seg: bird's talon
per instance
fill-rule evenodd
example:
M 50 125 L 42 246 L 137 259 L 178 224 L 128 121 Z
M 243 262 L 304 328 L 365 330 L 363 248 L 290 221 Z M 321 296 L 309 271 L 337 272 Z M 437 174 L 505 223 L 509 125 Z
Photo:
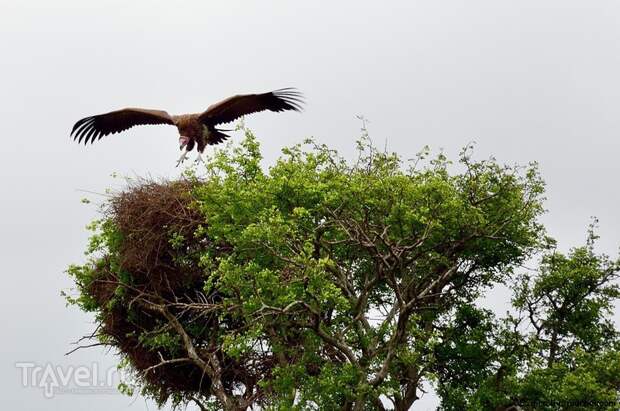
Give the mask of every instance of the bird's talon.
M 206 164 L 200 152 L 194 161 L 194 163 L 199 164 L 197 163 L 201 163 Z
M 177 167 L 184 162 L 187 158 L 187 148 L 182 154 L 180 158 L 178 160 L 176 166 Z

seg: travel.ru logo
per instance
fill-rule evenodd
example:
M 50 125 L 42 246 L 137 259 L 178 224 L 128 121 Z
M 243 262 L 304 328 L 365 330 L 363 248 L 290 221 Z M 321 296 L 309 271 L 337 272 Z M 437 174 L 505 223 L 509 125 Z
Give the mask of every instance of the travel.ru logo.
M 51 398 L 56 395 L 65 394 L 114 394 L 118 393 L 116 388 L 118 384 L 122 379 L 120 371 L 115 367 L 111 367 L 100 374 L 98 363 L 94 362 L 89 365 L 69 366 L 62 366 L 49 363 L 39 364 L 32 362 L 18 362 L 14 364 L 21 372 L 21 385 L 25 387 L 38 388 L 43 390 L 43 394 L 45 398 Z

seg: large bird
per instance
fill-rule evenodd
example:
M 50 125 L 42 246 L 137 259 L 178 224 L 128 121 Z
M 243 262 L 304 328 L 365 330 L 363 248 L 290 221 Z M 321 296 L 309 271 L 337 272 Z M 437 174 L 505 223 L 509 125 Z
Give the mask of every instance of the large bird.
M 290 110 L 301 111 L 302 99 L 302 94 L 292 88 L 286 88 L 259 94 L 235 95 L 210 106 L 207 110 L 201 113 L 177 115 L 170 115 L 166 111 L 137 108 L 127 108 L 98 115 L 86 117 L 76 122 L 70 134 L 79 142 L 91 143 L 106 135 L 118 133 L 137 125 L 158 124 L 166 124 L 176 126 L 178 130 L 180 148 L 183 152 L 177 162 L 177 166 L 187 159 L 187 153 L 196 147 L 198 152 L 197 161 L 202 161 L 201 155 L 206 146 L 220 143 L 230 137 L 222 131 L 230 131 L 216 128 L 217 125 L 231 122 L 245 115 L 266 110 L 277 112 Z

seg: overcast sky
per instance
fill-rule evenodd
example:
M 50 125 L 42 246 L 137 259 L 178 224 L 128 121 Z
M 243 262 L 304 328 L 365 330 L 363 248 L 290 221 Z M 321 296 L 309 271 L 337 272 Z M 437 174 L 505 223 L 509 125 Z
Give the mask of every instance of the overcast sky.
M 195 112 L 230 94 L 265 91 L 293 85 L 305 93 L 308 103 L 304 113 L 258 114 L 246 120 L 261 142 L 267 165 L 274 160 L 282 147 L 311 136 L 349 154 L 359 133 L 358 113 L 368 117 L 372 139 L 410 158 L 425 144 L 454 156 L 467 142 L 476 141 L 476 157 L 495 156 L 500 162 L 525 164 L 537 160 L 548 186 L 544 223 L 563 249 L 582 244 L 591 215 L 600 217 L 600 249 L 615 256 L 620 242 L 620 162 L 620 1 L 498 1 L 246 1 L 0 1 L 0 128 L 1 148 L 0 255 L 2 262 L 0 381 L 6 408 L 18 410 L 154 410 L 153 405 L 117 394 L 99 395 L 60 395 L 45 400 L 42 389 L 22 388 L 18 361 L 67 367 L 97 363 L 101 370 L 113 366 L 115 357 L 99 349 L 82 350 L 66 358 L 71 342 L 93 330 L 92 318 L 66 306 L 59 293 L 72 285 L 63 272 L 69 263 L 82 263 L 87 234 L 83 227 L 98 214 L 96 204 L 80 204 L 81 197 L 101 200 L 80 190 L 99 192 L 120 185 L 109 174 L 177 177 L 174 163 L 179 154 L 176 130 L 171 127 L 144 127 L 106 138 L 87 148 L 71 142 L 68 136 L 72 124 L 81 117 L 127 106 L 162 108 L 172 113 Z M 498 308 L 506 304 L 506 292 L 496 292 L 487 299 Z M 430 394 L 414 409 L 433 410 L 437 400 Z

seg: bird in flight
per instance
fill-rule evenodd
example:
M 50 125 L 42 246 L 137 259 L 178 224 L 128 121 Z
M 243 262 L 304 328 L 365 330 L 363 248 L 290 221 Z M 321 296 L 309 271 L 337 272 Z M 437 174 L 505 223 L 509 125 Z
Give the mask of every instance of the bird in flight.
M 166 111 L 137 108 L 127 108 L 102 114 L 86 117 L 76 122 L 71 132 L 71 136 L 79 142 L 92 143 L 104 136 L 121 132 L 138 125 L 165 124 L 176 126 L 179 133 L 179 142 L 182 153 L 177 162 L 177 166 L 187 159 L 187 154 L 196 146 L 198 153 L 196 161 L 203 161 L 202 154 L 206 146 L 221 143 L 229 137 L 224 131 L 231 131 L 216 128 L 217 125 L 231 122 L 245 115 L 266 110 L 277 112 L 290 110 L 301 111 L 303 100 L 303 95 L 293 88 L 285 88 L 265 93 L 257 94 L 235 95 L 212 105 L 205 111 L 201 113 L 176 115 L 170 115 Z

